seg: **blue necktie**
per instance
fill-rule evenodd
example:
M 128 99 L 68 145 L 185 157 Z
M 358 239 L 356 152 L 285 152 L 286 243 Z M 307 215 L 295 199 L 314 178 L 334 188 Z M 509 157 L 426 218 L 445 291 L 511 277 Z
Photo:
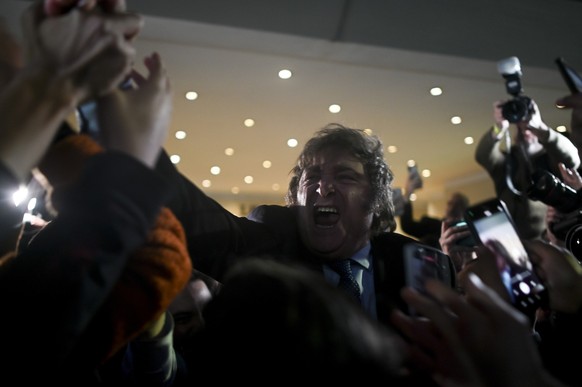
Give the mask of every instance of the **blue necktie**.
M 340 275 L 340 279 L 338 287 L 357 300 L 358 304 L 360 301 L 360 290 L 359 286 L 352 273 L 350 259 L 344 259 L 346 260 L 333 261 L 328 263 L 329 267 Z

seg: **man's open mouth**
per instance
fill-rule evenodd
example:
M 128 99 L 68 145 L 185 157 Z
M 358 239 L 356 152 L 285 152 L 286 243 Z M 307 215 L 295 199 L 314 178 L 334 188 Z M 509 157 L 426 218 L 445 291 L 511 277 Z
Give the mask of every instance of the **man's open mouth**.
M 326 206 L 320 207 L 315 207 L 314 214 L 314 221 L 317 226 L 324 227 L 331 227 L 335 225 L 339 221 L 340 217 L 338 210 L 334 207 Z

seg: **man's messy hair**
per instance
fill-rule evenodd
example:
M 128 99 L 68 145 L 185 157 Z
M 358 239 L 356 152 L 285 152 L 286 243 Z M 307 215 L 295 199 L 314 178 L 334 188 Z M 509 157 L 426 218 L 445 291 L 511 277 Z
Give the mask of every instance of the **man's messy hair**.
M 364 130 L 349 128 L 337 123 L 332 123 L 317 131 L 313 137 L 307 142 L 294 167 L 290 172 L 291 178 L 285 199 L 288 206 L 297 205 L 297 194 L 300 179 L 305 169 L 311 166 L 315 157 L 323 150 L 329 147 L 345 149 L 362 163 L 367 177 L 370 183 L 372 195 L 369 208 L 374 214 L 372 226 L 372 234 L 376 235 L 385 231 L 392 231 L 397 227 L 394 218 L 394 210 L 391 184 L 394 178 L 393 173 L 384 159 L 383 144 L 377 136 L 368 134 Z

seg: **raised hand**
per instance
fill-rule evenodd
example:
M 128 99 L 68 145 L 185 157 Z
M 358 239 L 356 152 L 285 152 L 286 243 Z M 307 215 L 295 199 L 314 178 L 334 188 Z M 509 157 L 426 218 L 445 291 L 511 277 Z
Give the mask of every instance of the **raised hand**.
M 125 10 L 125 0 L 44 0 L 44 11 L 47 16 L 56 16 L 64 14 L 68 12 L 74 8 L 78 8 L 86 11 L 91 10 L 97 7 L 107 13 L 120 12 Z
M 97 111 L 100 130 L 100 140 L 106 149 L 126 152 L 151 167 L 155 165 L 168 131 L 171 118 L 172 106 L 172 100 L 170 83 L 159 55 L 155 53 L 145 58 L 144 63 L 150 74 L 147 78 L 136 71 L 132 71 L 131 76 L 137 87 L 129 90 L 122 90 L 118 89 L 97 101 Z
M 409 288 L 403 290 L 402 295 L 406 302 L 420 312 L 424 317 L 420 319 L 411 318 L 397 311 L 393 316 L 393 323 L 411 340 L 413 357 L 424 366 L 432 369 L 435 380 L 442 386 L 493 386 L 497 387 L 525 385 L 530 386 L 546 386 L 559 385 L 544 369 L 536 346 L 532 338 L 528 318 L 499 297 L 496 292 L 488 287 L 475 275 L 471 274 L 467 282 L 465 298 L 436 280 L 427 280 L 426 287 L 431 299 Z
M 582 267 L 570 251 L 563 248 L 540 241 L 523 241 L 537 274 L 544 283 L 548 290 L 550 306 L 550 309 L 566 313 L 575 313 L 582 305 Z
M 32 66 L 44 68 L 56 77 L 71 79 L 71 85 L 79 102 L 107 93 L 120 83 L 129 73 L 135 54 L 132 40 L 141 29 L 143 22 L 139 15 L 127 13 L 105 13 L 96 8 L 87 11 L 82 7 L 73 7 L 68 12 L 58 16 L 47 17 L 43 10 L 43 3 L 37 2 L 23 15 L 23 29 L 27 47 L 28 63 Z

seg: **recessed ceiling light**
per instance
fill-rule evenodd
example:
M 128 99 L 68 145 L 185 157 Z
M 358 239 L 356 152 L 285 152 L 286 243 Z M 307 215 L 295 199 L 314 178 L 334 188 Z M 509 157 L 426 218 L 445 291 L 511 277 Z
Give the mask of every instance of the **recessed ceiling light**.
M 278 74 L 281 79 L 288 79 L 292 77 L 292 73 L 291 71 L 287 69 L 282 69 L 284 70 L 280 70 Z
M 255 179 L 251 176 L 249 175 L 244 177 L 244 182 L 247 184 L 252 184 L 254 180 Z
M 267 169 L 271 167 L 272 165 L 271 161 L 267 160 L 265 160 L 264 162 L 263 160 L 262 166 Z
M 289 147 L 293 148 L 297 146 L 298 145 L 298 141 L 296 139 L 290 138 L 292 139 L 288 139 L 287 144 Z
M 443 92 L 441 88 L 439 87 L 434 87 L 430 89 L 430 94 L 434 96 L 440 96 Z
M 421 173 L 423 177 L 427 177 L 427 178 L 431 176 L 431 171 L 428 169 L 423 169 Z
M 272 190 L 277 191 L 280 189 L 280 185 L 276 183 L 272 185 Z
M 221 171 L 221 168 L 218 166 L 214 166 L 210 168 L 210 173 L 214 175 L 219 175 Z
M 328 110 L 332 113 L 339 113 L 341 110 L 341 106 L 337 104 L 333 104 L 329 106 Z
M 234 194 L 238 194 L 240 191 L 239 187 L 234 186 L 234 187 L 231 188 L 231 192 Z
M 173 164 L 177 164 L 181 161 L 181 157 L 179 155 L 175 154 L 170 156 L 170 159 Z
M 461 123 L 462 121 L 461 117 L 457 116 L 453 116 L 451 119 L 451 123 L 457 125 Z
M 470 136 L 466 137 L 465 136 L 464 142 L 465 144 L 470 145 L 474 143 L 474 138 Z
M 206 179 L 207 180 L 203 180 L 202 182 L 202 186 L 206 188 L 210 187 L 211 185 L 211 181 Z
M 563 125 L 561 125 L 556 127 L 556 131 L 563 133 L 567 131 L 566 127 Z
M 395 153 L 399 150 L 398 149 L 396 146 L 392 145 L 391 145 L 387 147 L 387 151 L 390 153 Z
M 255 121 L 252 119 L 249 118 L 244 120 L 244 125 L 247 127 L 251 127 L 255 125 Z
M 185 94 L 185 98 L 192 101 L 197 99 L 199 94 L 193 91 L 190 91 Z
M 186 132 L 181 130 L 175 132 L 175 137 L 180 140 L 185 138 L 186 136 Z
M 229 147 L 230 148 L 226 148 L 224 152 L 226 156 L 232 156 L 234 153 L 234 149 Z

